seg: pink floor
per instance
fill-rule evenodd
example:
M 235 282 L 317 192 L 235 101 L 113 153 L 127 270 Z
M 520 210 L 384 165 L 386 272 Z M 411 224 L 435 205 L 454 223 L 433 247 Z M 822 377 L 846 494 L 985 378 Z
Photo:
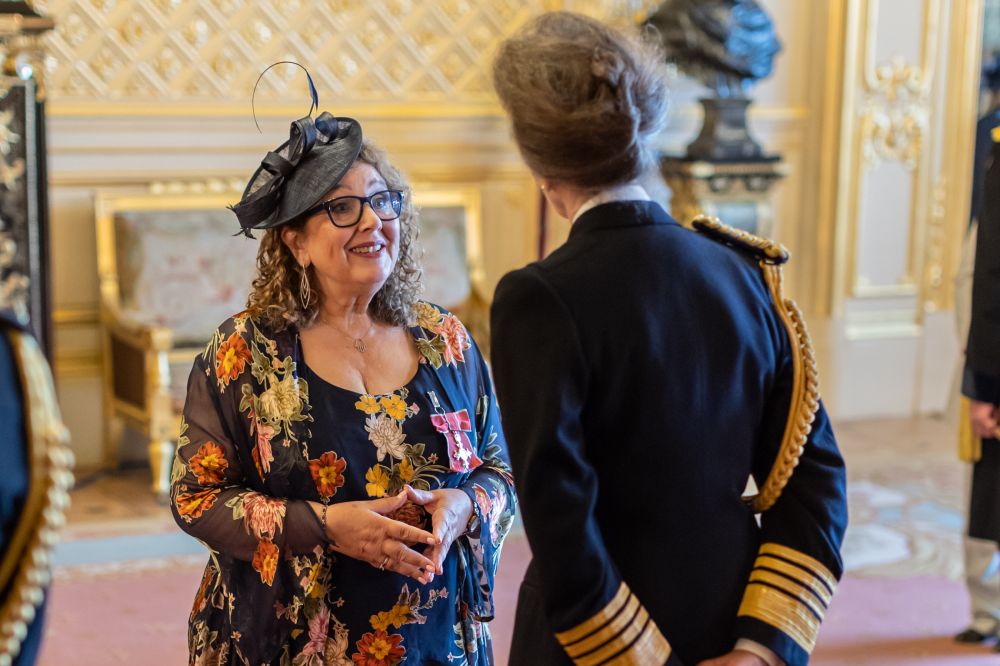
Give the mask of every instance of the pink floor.
M 200 568 L 190 563 L 164 570 L 84 577 L 80 580 L 59 580 L 52 590 L 46 642 L 40 662 L 41 666 L 132 664 L 147 666 L 176 666 L 186 662 L 185 639 L 187 612 L 200 576 Z M 1000 656 L 983 647 L 968 648 L 952 644 L 949 635 L 962 628 L 967 600 L 962 584 L 939 577 L 905 578 L 847 578 L 843 582 L 825 623 L 812 663 L 821 666 L 861 666 L 869 663 L 884 666 L 994 666 L 1000 663 Z M 506 663 L 518 584 L 529 555 L 524 539 L 515 537 L 506 544 L 496 599 L 498 614 L 494 627 L 498 665 Z
M 44 643 L 38 666 L 103 666 L 117 664 L 149 666 L 177 666 L 187 663 L 186 631 L 188 614 L 203 568 L 187 559 L 183 564 L 174 567 L 113 575 L 108 574 L 63 576 L 52 586 Z M 506 664 L 518 587 L 529 557 L 526 541 L 521 537 L 511 537 L 505 545 L 496 597 L 497 619 L 493 624 L 498 664 Z

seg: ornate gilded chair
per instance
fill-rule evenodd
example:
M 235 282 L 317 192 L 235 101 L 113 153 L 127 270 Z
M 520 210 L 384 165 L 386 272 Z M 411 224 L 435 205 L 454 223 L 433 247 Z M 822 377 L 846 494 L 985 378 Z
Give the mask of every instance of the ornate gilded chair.
M 147 440 L 153 492 L 164 499 L 168 491 L 170 467 L 177 439 L 188 376 L 194 357 L 201 352 L 218 323 L 243 309 L 254 271 L 257 242 L 232 236 L 237 227 L 233 214 L 224 207 L 239 199 L 239 184 L 217 182 L 204 185 L 152 185 L 146 192 L 99 191 L 95 199 L 104 365 L 105 467 L 119 467 L 122 437 L 128 426 L 138 431 Z

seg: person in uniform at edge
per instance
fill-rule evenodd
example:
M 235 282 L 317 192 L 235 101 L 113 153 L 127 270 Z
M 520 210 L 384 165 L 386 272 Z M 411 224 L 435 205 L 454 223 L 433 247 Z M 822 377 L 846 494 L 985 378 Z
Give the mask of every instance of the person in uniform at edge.
M 997 638 L 1000 630 L 1000 551 L 1000 437 L 998 407 L 1000 399 L 1000 261 L 1000 119 L 988 130 L 989 149 L 983 163 L 984 172 L 976 214 L 978 225 L 972 287 L 972 303 L 961 392 L 968 400 L 969 419 L 973 436 L 982 440 L 971 457 L 973 465 L 965 556 L 966 581 L 970 593 L 972 620 L 970 626 L 955 637 L 958 642 L 973 643 Z M 1000 65 L 995 72 L 995 87 L 1000 91 Z
M 196 360 L 189 379 L 182 430 L 172 476 L 172 508 L 179 527 L 206 543 L 212 552 L 189 619 L 189 662 L 194 665 L 391 666 L 399 663 L 492 665 L 492 591 L 501 546 L 514 517 L 513 487 L 490 376 L 473 340 L 455 316 L 416 297 L 420 290 L 416 219 L 407 184 L 382 151 L 363 139 L 358 121 L 324 113 L 292 122 L 289 141 L 266 155 L 234 210 L 244 231 L 264 229 L 247 309 L 223 323 Z
M 10 310 L 0 310 L 0 444 L 0 468 L 3 472 L 0 476 L 0 519 L 2 523 L 2 533 L 0 537 L 0 551 L 7 557 L 28 491 L 29 480 L 28 449 L 26 438 L 26 427 L 18 365 L 9 337 L 12 332 L 24 333 L 23 329 Z M 27 628 L 27 633 L 19 646 L 15 664 L 34 664 L 40 647 L 44 621 L 44 600 L 36 610 L 35 619 Z M 1 599 L 6 600 L 9 593 L 8 589 L 0 589 Z M 12 581 L 4 581 L 6 588 Z
M 34 339 L 12 310 L 0 304 L 0 626 L 0 663 L 27 666 L 35 663 L 41 649 L 52 548 L 56 529 L 62 523 L 72 479 L 73 456 L 67 445 L 67 432 L 60 418 L 49 366 Z M 4 282 L 0 270 L 0 288 Z
M 504 276 L 497 288 L 491 313 L 493 369 L 526 531 L 533 556 L 520 590 L 510 664 L 718 665 L 806 664 L 842 570 L 840 548 L 847 520 L 844 464 L 818 395 L 804 398 L 816 412 L 796 469 L 774 505 L 756 523 L 754 510 L 741 497 L 749 476 L 764 484 L 782 445 L 792 403 L 804 401 L 796 379 L 802 341 L 790 334 L 768 289 L 777 265 L 788 257 L 779 246 L 747 235 L 741 238 L 717 225 L 699 233 L 681 227 L 635 182 L 652 163 L 651 138 L 663 125 L 668 93 L 663 61 L 654 47 L 588 18 L 564 12 L 542 15 L 500 46 L 494 65 L 494 83 L 523 157 L 549 203 L 573 224 L 567 242 L 545 259 Z

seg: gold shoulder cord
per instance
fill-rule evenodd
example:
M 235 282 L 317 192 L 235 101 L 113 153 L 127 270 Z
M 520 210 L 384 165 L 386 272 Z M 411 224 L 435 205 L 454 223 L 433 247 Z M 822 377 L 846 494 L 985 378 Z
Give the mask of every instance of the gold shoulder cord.
M 10 590 L 0 606 L 0 666 L 9 666 L 17 655 L 38 607 L 43 600 L 45 588 L 50 579 L 51 555 L 69 503 L 69 490 L 73 481 L 72 471 L 73 455 L 68 445 L 68 433 L 61 419 L 49 367 L 33 338 L 19 332 L 11 332 L 9 338 L 18 366 L 23 391 L 25 423 L 29 446 L 29 492 L 12 539 L 0 562 L 0 589 Z
M 725 243 L 749 249 L 760 257 L 760 266 L 781 320 L 787 331 L 792 349 L 793 369 L 793 385 L 792 396 L 783 437 L 778 454 L 765 482 L 757 495 L 743 497 L 750 504 L 755 512 L 764 512 L 775 504 L 792 475 L 802 453 L 819 405 L 818 373 L 810 336 L 800 311 L 793 300 L 784 298 L 782 291 L 782 265 L 790 258 L 786 249 L 777 243 L 722 224 L 716 217 L 700 216 L 692 222 L 695 229 Z

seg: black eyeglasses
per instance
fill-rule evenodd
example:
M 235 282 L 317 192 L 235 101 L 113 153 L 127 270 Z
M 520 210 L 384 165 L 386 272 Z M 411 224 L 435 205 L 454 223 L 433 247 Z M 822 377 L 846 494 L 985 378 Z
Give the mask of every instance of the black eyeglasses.
M 403 191 L 391 190 L 385 190 L 366 197 L 354 196 L 346 196 L 338 197 L 322 203 L 307 212 L 307 216 L 312 216 L 324 209 L 333 225 L 339 228 L 346 228 L 351 227 L 359 223 L 363 212 L 363 205 L 368 204 L 376 215 L 383 221 L 390 221 L 398 218 L 401 212 L 404 195 Z

